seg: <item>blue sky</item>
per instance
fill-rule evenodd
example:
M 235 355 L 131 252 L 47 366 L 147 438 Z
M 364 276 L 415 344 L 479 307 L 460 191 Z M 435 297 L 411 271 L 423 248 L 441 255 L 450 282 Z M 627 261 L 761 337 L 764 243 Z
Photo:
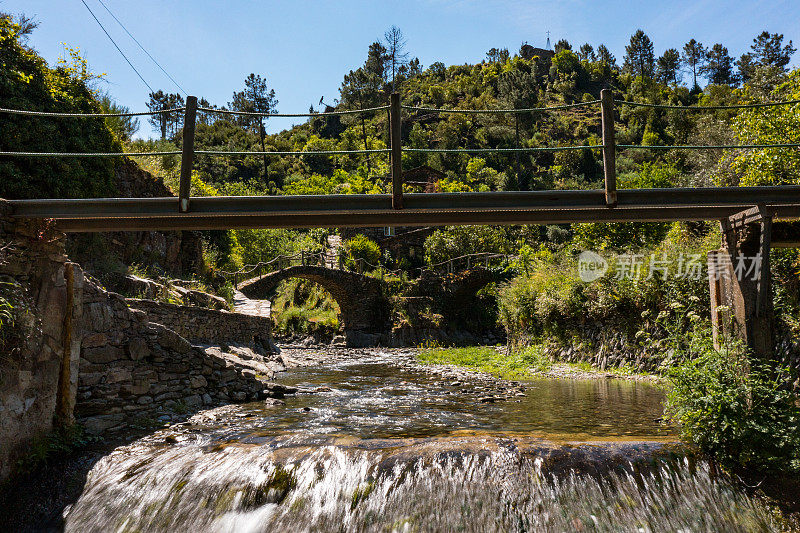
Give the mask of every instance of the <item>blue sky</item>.
M 128 29 L 188 92 L 224 105 L 250 72 L 261 74 L 276 91 L 281 112 L 304 112 L 322 96 L 329 102 L 336 98 L 343 75 L 363 63 L 369 43 L 379 39 L 390 25 L 400 26 L 408 41 L 407 50 L 422 61 L 423 68 L 436 61 L 452 64 L 479 62 L 490 47 L 505 47 L 514 53 L 524 41 L 543 47 L 549 29 L 552 42 L 565 37 L 576 47 L 583 43 L 605 44 L 621 63 L 626 43 L 637 28 L 641 28 L 652 38 L 658 55 L 669 47 L 679 48 L 692 37 L 709 46 L 720 41 L 735 57 L 748 50 L 754 36 L 764 30 L 780 33 L 800 45 L 800 3 L 796 0 L 758 0 L 752 1 L 684 0 L 664 2 L 575 0 L 560 1 L 518 0 L 438 0 L 305 2 L 180 0 L 103 0 Z M 79 0 L 0 0 L 0 10 L 36 17 L 41 23 L 29 41 L 52 65 L 63 52 L 62 42 L 80 48 L 94 71 L 107 73 L 105 87 L 120 104 L 142 111 L 149 91 L 126 63 Z M 152 88 L 179 91 L 124 32 L 96 0 L 85 0 Z M 274 132 L 290 125 L 292 119 L 272 119 L 269 129 Z M 151 136 L 149 126 L 142 124 L 139 136 Z M 800 65 L 800 54 L 796 54 L 791 65 Z

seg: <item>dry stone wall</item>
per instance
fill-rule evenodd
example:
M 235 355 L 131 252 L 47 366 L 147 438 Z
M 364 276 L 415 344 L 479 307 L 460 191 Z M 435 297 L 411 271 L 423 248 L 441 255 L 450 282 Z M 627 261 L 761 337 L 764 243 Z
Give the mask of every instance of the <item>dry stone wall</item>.
M 7 477 L 35 439 L 47 437 L 57 423 L 69 424 L 75 419 L 94 434 L 175 418 L 174 413 L 188 413 L 206 406 L 259 399 L 269 394 L 267 380 L 284 367 L 280 356 L 265 349 L 271 345 L 269 320 L 223 312 L 171 305 L 160 311 L 157 302 L 140 303 L 147 311 L 131 308 L 122 296 L 105 290 L 94 281 L 84 277 L 79 265 L 68 262 L 64 247 L 64 236 L 42 221 L 22 221 L 11 219 L 9 205 L 0 199 L 0 296 L 14 307 L 13 327 L 6 321 L 0 334 L 0 482 Z M 194 345 L 186 339 L 224 342 L 222 346 Z M 170 329 L 165 322 L 180 330 Z
M 80 362 L 80 378 L 77 392 L 76 417 L 90 433 L 96 434 L 133 425 L 150 424 L 171 412 L 191 410 L 227 402 L 255 400 L 263 396 L 264 384 L 282 366 L 277 355 L 264 355 L 245 347 L 234 350 L 192 345 L 184 336 L 160 323 L 154 322 L 153 312 L 158 306 L 167 305 L 178 317 L 183 307 L 150 302 L 149 311 L 130 308 L 122 296 L 104 291 L 95 284 L 86 284 L 84 291 L 83 339 Z M 198 316 L 188 312 L 187 316 Z
M 269 317 L 256 316 L 191 306 L 185 306 L 142 299 L 131 299 L 126 300 L 129 307 L 145 312 L 149 321 L 163 325 L 195 343 L 228 343 L 252 345 L 266 352 L 273 352 L 271 338 L 271 322 Z

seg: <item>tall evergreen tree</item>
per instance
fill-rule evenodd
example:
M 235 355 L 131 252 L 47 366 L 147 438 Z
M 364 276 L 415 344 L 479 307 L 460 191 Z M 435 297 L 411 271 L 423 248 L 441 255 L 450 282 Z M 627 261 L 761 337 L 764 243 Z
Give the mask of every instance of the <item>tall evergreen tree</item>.
M 146 106 L 150 112 L 154 112 L 168 109 L 167 104 L 167 95 L 161 90 L 149 93 L 149 99 Z M 160 132 L 161 139 L 165 140 L 167 136 L 167 128 L 168 118 L 165 113 L 149 115 L 148 121 L 154 128 Z
M 340 104 L 347 109 L 364 109 L 380 105 L 383 99 L 382 91 L 385 73 L 386 50 L 381 43 L 376 42 L 369 46 L 367 58 L 363 66 L 345 75 L 340 91 Z M 361 124 L 361 131 L 365 150 L 369 148 L 365 117 L 360 113 L 358 118 Z M 371 160 L 368 153 L 366 157 L 368 174 L 371 172 Z M 435 63 L 430 69 L 435 69 Z
M 764 31 L 756 37 L 752 46 L 753 53 L 752 57 L 754 62 L 761 66 L 769 66 L 776 67 L 782 71 L 786 71 L 786 67 L 795 51 L 791 39 L 787 45 L 783 45 L 783 34 L 771 34 L 766 31 Z
M 734 64 L 733 58 L 728 54 L 728 49 L 721 44 L 717 43 L 712 46 L 707 55 L 707 62 L 699 68 L 699 72 L 707 77 L 710 83 L 715 84 L 731 84 L 735 82 L 735 76 L 733 68 Z
M 179 112 L 174 113 L 161 113 L 152 115 L 148 118 L 148 122 L 156 129 L 160 132 L 162 141 L 173 136 L 182 128 L 183 114 Z M 182 107 L 185 103 L 182 95 L 175 93 L 165 93 L 161 90 L 149 94 L 149 99 L 146 105 L 149 111 L 153 112 Z
M 507 48 L 500 49 L 492 47 L 487 53 L 486 58 L 490 63 L 505 62 L 509 57 L 509 53 Z
M 595 53 L 593 47 L 588 43 L 582 44 L 579 50 L 578 55 L 581 60 L 594 61 L 596 58 Z
M 612 54 L 604 44 L 600 44 L 597 50 L 597 60 L 605 63 L 611 68 L 617 68 L 615 56 Z
M 652 78 L 654 74 L 655 63 L 653 43 L 647 35 L 639 28 L 631 38 L 628 46 L 626 46 L 626 53 L 623 67 L 628 73 L 646 78 Z
M 680 54 L 676 48 L 670 48 L 664 52 L 664 53 L 657 61 L 656 75 L 658 80 L 662 83 L 667 84 L 672 83 L 677 85 L 679 80 Z
M 752 77 L 757 66 L 752 53 L 745 53 L 736 61 L 736 65 L 738 72 L 738 80 L 744 83 L 748 82 Z
M 266 116 L 276 112 L 277 100 L 274 89 L 268 89 L 267 81 L 259 75 L 252 73 L 245 79 L 245 87 L 243 91 L 235 92 L 229 106 L 232 110 L 260 114 L 260 116 L 240 116 L 237 120 L 241 125 L 257 132 L 260 138 L 262 151 L 266 151 L 265 144 L 265 126 Z M 264 178 L 268 175 L 268 157 L 263 154 Z
M 376 41 L 369 46 L 367 59 L 363 68 L 368 75 L 384 82 L 386 82 L 388 78 L 387 65 L 388 67 L 388 59 L 387 50 L 382 43 Z
M 706 48 L 699 42 L 692 38 L 689 42 L 684 45 L 682 59 L 683 63 L 688 69 L 691 72 L 693 81 L 693 89 L 698 88 L 697 77 L 698 74 L 707 60 L 708 52 Z
M 569 42 L 565 39 L 560 39 L 559 41 L 555 43 L 554 48 L 554 52 L 557 53 L 563 50 L 572 50 L 572 47 Z

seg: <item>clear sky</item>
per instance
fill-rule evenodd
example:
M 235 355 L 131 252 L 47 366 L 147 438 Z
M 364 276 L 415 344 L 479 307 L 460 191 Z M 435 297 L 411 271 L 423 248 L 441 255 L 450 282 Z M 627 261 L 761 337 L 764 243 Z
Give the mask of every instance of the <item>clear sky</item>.
M 228 102 L 233 91 L 242 89 L 244 79 L 251 71 L 266 77 L 278 96 L 280 112 L 305 112 L 323 96 L 328 103 L 335 99 L 344 74 L 364 63 L 369 43 L 379 39 L 393 23 L 403 30 L 411 57 L 418 56 L 424 68 L 436 61 L 452 64 L 479 62 L 490 47 L 506 48 L 515 53 L 523 41 L 544 48 L 548 29 L 553 43 L 564 37 L 576 48 L 586 41 L 596 47 L 603 42 L 621 62 L 630 35 L 639 27 L 651 37 L 658 55 L 671 46 L 680 49 L 692 36 L 707 46 L 721 42 L 735 58 L 749 49 L 754 36 L 764 30 L 780 33 L 800 44 L 800 0 L 725 1 L 721 0 L 634 1 L 566 0 L 444 0 L 289 2 L 234 0 L 103 0 L 149 53 L 189 92 L 222 106 Z M 0 0 L 0 10 L 36 17 L 41 23 L 29 41 L 52 65 L 63 52 L 63 43 L 80 48 L 94 71 L 107 73 L 105 88 L 120 103 L 136 111 L 144 110 L 148 91 L 79 0 Z M 85 0 L 143 77 L 155 90 L 178 91 L 96 0 Z M 290 125 L 292 119 L 271 119 L 269 129 L 274 132 Z M 149 126 L 142 124 L 139 136 L 151 136 Z M 800 52 L 793 57 L 792 65 L 800 65 Z

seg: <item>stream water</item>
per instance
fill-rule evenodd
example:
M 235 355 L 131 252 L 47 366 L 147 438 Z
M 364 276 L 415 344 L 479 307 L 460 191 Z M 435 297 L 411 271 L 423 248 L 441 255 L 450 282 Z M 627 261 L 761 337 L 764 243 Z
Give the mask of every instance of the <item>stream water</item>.
M 649 384 L 618 380 L 541 380 L 517 383 L 443 375 L 420 369 L 407 353 L 349 352 L 334 360 L 284 373 L 278 381 L 299 391 L 278 404 L 274 402 L 227 406 L 195 414 L 189 421 L 159 431 L 113 451 L 94 466 L 78 501 L 65 514 L 66 531 L 556 531 L 771 531 L 777 527 L 769 510 L 724 480 L 712 479 L 706 465 L 684 459 L 675 443 L 675 430 L 661 422 L 663 391 Z

